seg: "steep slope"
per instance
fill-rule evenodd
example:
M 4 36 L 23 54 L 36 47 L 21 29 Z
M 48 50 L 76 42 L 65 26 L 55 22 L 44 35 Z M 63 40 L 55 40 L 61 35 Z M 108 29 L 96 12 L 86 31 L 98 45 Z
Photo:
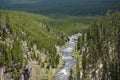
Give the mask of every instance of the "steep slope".
M 56 68 L 59 63 L 59 55 L 55 53 L 57 53 L 55 45 L 63 45 L 64 43 L 65 42 L 58 37 L 53 34 L 54 32 L 53 30 L 49 28 L 50 31 L 48 32 L 45 24 L 42 23 L 42 20 L 46 19 L 50 19 L 46 17 L 41 15 L 36 15 L 22 12 L 8 11 L 8 12 L 1 10 L 0 13 L 0 67 L 1 79 L 9 80 L 11 79 L 18 80 L 22 78 L 26 80 L 30 78 L 31 77 L 30 74 L 34 63 L 35 64 L 39 64 L 39 70 L 43 70 L 44 75 L 41 75 L 40 78 L 46 78 L 48 74 L 49 76 L 49 71 L 51 71 L 51 68 Z M 21 77 L 22 76 L 24 77 Z
M 78 59 L 77 60 L 77 64 L 75 70 L 71 71 L 72 74 L 74 71 L 74 75 L 76 74 L 77 79 L 80 80 L 119 80 L 120 78 L 120 12 L 115 12 L 117 13 L 111 14 L 107 13 L 106 16 L 99 17 L 91 26 L 87 33 L 86 34 L 82 34 L 84 35 L 78 39 L 77 49 L 79 50 L 78 52 L 76 51 L 75 55 L 79 55 L 75 57 Z M 69 77 L 72 78 L 72 77 L 73 76 Z

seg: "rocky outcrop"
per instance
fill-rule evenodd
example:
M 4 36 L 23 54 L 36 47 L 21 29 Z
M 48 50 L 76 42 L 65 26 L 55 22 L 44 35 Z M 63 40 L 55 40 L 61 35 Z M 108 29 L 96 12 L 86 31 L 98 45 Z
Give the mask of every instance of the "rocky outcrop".
M 5 68 L 4 67 L 0 67 L 0 80 L 4 80 L 4 74 Z

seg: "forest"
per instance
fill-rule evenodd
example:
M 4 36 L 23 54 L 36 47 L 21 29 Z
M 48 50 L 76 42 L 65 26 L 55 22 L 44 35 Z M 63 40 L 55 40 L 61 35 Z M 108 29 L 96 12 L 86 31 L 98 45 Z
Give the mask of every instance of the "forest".
M 1 70 L 3 67 L 5 71 L 4 74 L 11 73 L 11 74 L 7 80 L 11 78 L 15 80 L 19 80 L 21 75 L 23 74 L 26 76 L 26 80 L 29 76 L 30 75 L 26 75 L 26 70 L 25 66 L 32 61 L 37 61 L 41 67 L 42 70 L 43 68 L 46 72 L 46 74 L 40 79 L 44 78 L 43 79 L 48 75 L 49 77 L 47 77 L 50 80 L 56 74 L 54 73 L 51 75 L 47 73 L 51 70 L 50 66 L 52 69 L 57 70 L 57 68 L 61 63 L 61 59 L 59 54 L 56 54 L 57 52 L 55 45 L 60 46 L 65 45 L 68 40 L 67 36 L 70 35 L 77 33 L 82 33 L 82 36 L 79 37 L 77 43 L 75 50 L 74 57 L 76 58 L 77 62 L 76 66 L 71 70 L 71 75 L 68 79 L 73 80 L 72 75 L 75 74 L 77 78 L 77 80 L 92 80 L 96 79 L 103 80 L 119 80 L 120 78 L 120 50 L 119 52 L 120 44 L 120 13 L 116 12 L 112 14 L 108 12 L 105 16 L 91 17 L 86 17 L 82 16 L 75 18 L 77 17 L 67 17 L 62 19 L 55 18 L 51 18 L 46 16 L 33 14 L 24 12 L 13 11 L 9 11 L 1 10 L 0 13 L 0 64 Z M 90 23 L 89 20 L 94 21 Z M 44 59 L 41 58 L 44 56 Z M 89 21 L 84 21 L 87 20 Z
M 87 32 L 82 34 L 82 37 L 79 37 L 76 49 L 76 53 L 73 55 L 76 55 L 77 63 L 76 67 L 71 71 L 71 75 L 76 74 L 77 78 L 77 80 L 119 80 L 120 78 L 120 38 L 120 13 L 118 12 L 111 14 L 108 11 L 105 16 L 101 16 L 96 19 L 91 25 Z M 72 76 L 71 78 L 70 76 L 70 80 L 73 80 Z
M 24 68 L 28 63 L 29 62 L 33 60 L 37 60 L 41 65 L 44 65 L 45 64 L 45 60 L 41 60 L 41 58 L 43 55 L 50 56 L 48 57 L 50 58 L 46 57 L 46 68 L 50 66 L 55 67 L 57 66 L 59 58 L 59 56 L 60 55 L 56 54 L 56 50 L 55 45 L 63 45 L 65 42 L 60 38 L 56 38 L 56 37 L 53 33 L 49 33 L 47 30 L 46 25 L 45 25 L 37 20 L 38 19 L 33 17 L 37 17 L 39 16 L 38 15 L 34 16 L 35 15 L 31 16 L 33 14 L 30 14 L 22 12 L 18 13 L 20 12 L 8 11 L 9 12 L 2 10 L 0 12 L 0 65 L 1 67 L 5 67 L 5 73 L 12 73 L 11 77 L 16 80 L 18 80 L 20 76 L 23 72 L 22 71 Z M 42 17 L 44 18 L 44 16 L 40 16 L 38 17 Z M 46 30 L 44 29 L 45 27 L 46 29 Z M 60 34 L 61 36 L 63 35 L 61 34 Z M 44 53 L 46 54 L 41 54 Z
M 120 0 L 0 0 L 0 80 L 120 80 L 120 5 Z
M 86 16 L 103 15 L 109 10 L 111 10 L 111 12 L 115 12 L 117 10 L 119 11 L 120 9 L 119 4 L 120 6 L 120 1 L 118 0 L 0 0 L 0 8 L 3 9 L 11 10 L 24 11 L 34 13 L 41 14 L 53 17 L 56 16 L 66 15 L 77 16 Z
M 84 32 L 88 29 L 90 22 L 88 22 L 90 20 L 92 20 L 96 18 L 87 16 L 89 17 L 80 16 L 79 18 L 74 16 L 72 17 L 66 17 L 62 19 L 56 18 L 51 18 L 46 16 L 23 12 L 17 11 L 11 11 L 13 10 L 8 11 L 4 10 L 0 10 L 0 64 L 1 70 L 3 70 L 5 75 L 1 75 L 6 79 L 8 80 L 11 79 L 17 80 L 21 79 L 21 75 L 24 75 L 26 80 L 27 79 L 29 78 L 29 73 L 26 68 L 29 64 L 35 61 L 38 63 L 39 63 L 40 69 L 40 70 L 44 69 L 44 71 L 45 75 L 38 77 L 42 79 L 47 78 L 50 80 L 54 76 L 57 69 L 62 63 L 60 56 L 57 51 L 56 46 L 62 46 L 66 44 L 66 40 L 67 42 L 69 40 L 67 36 L 80 32 Z M 49 69 L 51 72 L 53 73 L 49 73 Z M 88 21 L 87 22 L 84 21 L 87 20 Z M 6 75 L 9 75 L 9 78 L 8 76 Z M 51 69 L 52 66 L 52 71 Z M 68 29 L 67 27 L 68 25 Z M 67 32 L 66 30 L 67 28 Z

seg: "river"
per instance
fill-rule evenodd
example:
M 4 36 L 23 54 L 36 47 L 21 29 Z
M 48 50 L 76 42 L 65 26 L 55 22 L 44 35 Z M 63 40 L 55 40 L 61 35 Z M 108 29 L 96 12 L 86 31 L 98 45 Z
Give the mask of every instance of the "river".
M 75 47 L 77 43 L 77 38 L 81 35 L 79 34 L 75 34 L 72 36 L 68 38 L 71 40 L 68 41 L 66 46 L 62 49 L 60 50 L 60 54 L 62 58 L 63 62 L 63 67 L 62 65 L 61 69 L 58 70 L 54 79 L 52 80 L 68 80 L 68 78 L 70 75 L 70 71 L 76 64 L 76 60 L 75 60 L 73 56 L 72 58 L 75 48 Z

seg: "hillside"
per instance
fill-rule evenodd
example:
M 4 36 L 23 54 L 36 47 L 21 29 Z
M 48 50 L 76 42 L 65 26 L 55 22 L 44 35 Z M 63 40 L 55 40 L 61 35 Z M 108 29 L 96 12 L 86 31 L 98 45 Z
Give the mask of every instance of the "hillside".
M 117 12 L 113 14 L 108 13 L 104 16 L 98 17 L 94 22 L 89 29 L 87 33 L 83 33 L 81 37 L 78 38 L 78 41 L 76 50 L 74 56 L 77 60 L 77 63 L 76 68 L 74 68 L 71 72 L 70 80 L 74 80 L 73 79 L 72 75 L 75 75 L 77 79 L 78 80 L 119 80 L 120 78 L 120 12 Z
M 45 72 L 50 68 L 48 67 L 52 67 L 55 68 L 59 63 L 59 55 L 55 53 L 57 53 L 56 47 L 54 46 L 59 45 L 63 45 L 64 43 L 64 42 L 60 37 L 55 36 L 54 32 L 50 28 L 51 32 L 48 32 L 45 24 L 44 24 L 38 20 L 40 18 L 41 20 L 45 18 L 47 19 L 47 17 L 40 15 L 36 15 L 22 12 L 8 11 L 8 12 L 1 10 L 0 13 L 0 68 L 1 78 L 8 80 L 12 79 L 17 80 L 21 78 L 20 76 L 23 75 L 25 79 L 28 79 L 30 74 L 30 71 L 33 65 L 34 61 L 40 64 L 38 65 L 41 66 L 40 70 L 44 69 L 44 75 L 40 76 L 41 79 L 46 77 L 48 74 Z M 57 35 L 59 36 L 61 34 Z

